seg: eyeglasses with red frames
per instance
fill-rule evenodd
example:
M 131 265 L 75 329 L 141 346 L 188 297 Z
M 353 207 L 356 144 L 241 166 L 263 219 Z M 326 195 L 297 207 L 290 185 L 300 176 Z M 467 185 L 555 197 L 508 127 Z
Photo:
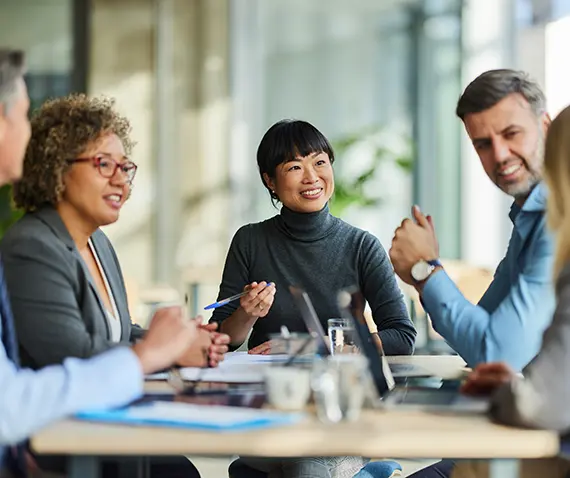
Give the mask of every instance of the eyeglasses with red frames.
M 101 176 L 107 178 L 113 178 L 118 170 L 120 170 L 121 174 L 125 177 L 129 183 L 132 183 L 136 174 L 137 169 L 137 165 L 133 162 L 129 160 L 119 163 L 112 158 L 107 156 L 98 156 L 96 157 L 71 159 L 67 161 L 69 164 L 85 162 L 92 162 L 93 164 L 98 170 Z

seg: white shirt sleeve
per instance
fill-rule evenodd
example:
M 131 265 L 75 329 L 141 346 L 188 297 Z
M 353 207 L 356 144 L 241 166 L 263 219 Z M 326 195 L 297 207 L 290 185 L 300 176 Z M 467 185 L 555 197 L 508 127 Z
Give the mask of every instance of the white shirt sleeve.
M 65 360 L 63 364 L 46 367 L 38 371 L 19 369 L 7 358 L 4 347 L 0 343 L 0 446 L 16 443 L 28 437 L 36 431 L 49 423 L 82 410 L 93 408 L 109 408 L 123 405 L 141 396 L 143 390 L 144 378 L 139 361 L 134 353 L 128 347 L 118 347 L 86 360 L 72 358 Z

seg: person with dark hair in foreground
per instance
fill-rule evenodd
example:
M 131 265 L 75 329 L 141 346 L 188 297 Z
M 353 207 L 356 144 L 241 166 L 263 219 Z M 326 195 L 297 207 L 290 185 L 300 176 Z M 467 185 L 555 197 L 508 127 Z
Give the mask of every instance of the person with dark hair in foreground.
M 122 406 L 141 396 L 143 391 L 144 375 L 169 367 L 185 354 L 198 335 L 197 322 L 185 320 L 181 307 L 164 308 L 156 314 L 145 336 L 133 346 L 118 346 L 88 360 L 68 359 L 61 364 L 35 371 L 20 368 L 18 350 L 11 308 L 0 262 L 0 476 L 23 477 L 27 475 L 29 462 L 25 439 L 42 427 L 65 416 L 86 409 Z M 0 48 L 0 185 L 8 184 L 21 178 L 23 158 L 30 135 L 30 126 L 28 118 L 29 99 L 23 77 L 25 67 L 23 52 Z M 190 466 L 188 476 L 196 476 L 195 469 Z

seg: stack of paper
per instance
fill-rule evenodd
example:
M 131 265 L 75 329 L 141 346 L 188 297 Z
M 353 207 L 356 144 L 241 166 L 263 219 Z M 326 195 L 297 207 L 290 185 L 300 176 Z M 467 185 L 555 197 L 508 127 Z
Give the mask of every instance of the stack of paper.
M 215 382 L 234 383 L 260 383 L 264 381 L 264 371 L 265 367 L 261 366 L 243 365 L 227 365 L 210 369 L 194 368 L 190 367 L 180 369 L 180 373 L 184 380 L 190 381 Z M 159 373 L 146 376 L 146 380 L 163 380 L 167 379 L 167 373 Z
M 223 362 L 216 368 L 208 369 L 189 367 L 180 369 L 181 376 L 186 380 L 191 381 L 199 380 L 205 382 L 246 383 L 259 383 L 264 381 L 264 372 L 267 367 L 277 363 L 283 363 L 289 359 L 289 356 L 284 354 L 274 355 L 255 355 L 244 352 L 231 352 L 226 354 Z M 163 380 L 167 379 L 167 373 L 159 373 L 147 376 L 147 380 Z
M 225 354 L 223 363 L 222 361 L 220 366 L 240 364 L 263 364 L 285 362 L 291 357 L 286 354 L 263 355 L 251 354 L 244 352 L 230 352 Z

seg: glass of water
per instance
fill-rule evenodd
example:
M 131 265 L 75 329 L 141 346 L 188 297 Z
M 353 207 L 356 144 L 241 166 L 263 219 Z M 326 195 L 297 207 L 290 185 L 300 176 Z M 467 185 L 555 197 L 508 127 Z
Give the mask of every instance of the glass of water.
M 355 331 L 353 323 L 349 319 L 341 318 L 332 318 L 328 320 L 328 332 L 331 348 L 331 355 L 356 353 L 357 352 L 355 344 Z
M 311 380 L 311 387 L 313 391 L 317 414 L 320 420 L 327 423 L 337 423 L 344 420 L 352 421 L 357 419 L 365 401 L 371 389 L 371 384 L 368 366 L 368 360 L 362 355 L 345 355 L 320 358 L 314 362 Z

